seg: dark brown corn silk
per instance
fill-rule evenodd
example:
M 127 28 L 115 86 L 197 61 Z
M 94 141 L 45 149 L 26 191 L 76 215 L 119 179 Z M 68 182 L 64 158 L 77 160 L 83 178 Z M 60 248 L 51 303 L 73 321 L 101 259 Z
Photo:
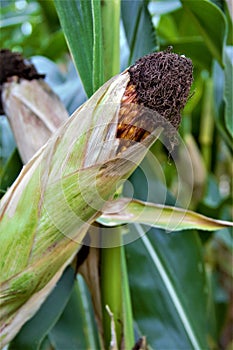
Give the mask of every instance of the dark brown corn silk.
M 4 49 L 0 50 L 0 62 L 1 66 L 0 77 L 0 81 L 1 85 L 9 79 L 7 78 L 14 76 L 18 76 L 19 78 L 23 78 L 27 80 L 38 79 L 46 77 L 44 76 L 46 75 L 39 74 L 33 64 L 25 59 L 23 57 L 20 53 L 16 52 L 13 52 L 7 49 Z
M 140 142 L 158 126 L 164 126 L 166 136 L 168 136 L 172 150 L 174 143 L 174 136 L 181 120 L 181 111 L 186 104 L 193 79 L 193 68 L 191 60 L 183 56 L 173 53 L 169 50 L 150 54 L 139 59 L 134 65 L 129 68 L 130 79 L 124 95 L 121 102 L 117 135 L 118 138 Z M 139 109 L 134 107 L 135 104 L 139 105 Z

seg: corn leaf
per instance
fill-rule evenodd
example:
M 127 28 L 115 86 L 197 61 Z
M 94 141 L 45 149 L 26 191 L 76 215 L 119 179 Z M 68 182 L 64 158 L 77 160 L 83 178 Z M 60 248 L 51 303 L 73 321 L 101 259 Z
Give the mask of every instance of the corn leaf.
M 73 57 L 76 66 L 78 70 L 86 92 L 88 96 L 91 96 L 93 92 L 92 72 L 92 65 L 93 53 L 92 49 L 93 37 L 92 18 L 91 11 L 91 6 L 89 1 L 84 2 L 72 0 L 68 2 L 61 0 L 56 0 L 55 3 L 56 8 L 61 24 L 64 33 L 69 47 Z
M 7 189 L 13 182 L 17 177 L 19 175 L 20 171 L 22 168 L 22 162 L 18 152 L 15 148 L 11 155 L 8 159 L 7 163 L 5 164 L 0 174 L 0 191 L 2 191 L 2 193 L 5 193 Z
M 125 245 L 135 323 L 135 329 L 138 336 L 146 334 L 149 347 L 156 349 L 208 349 L 207 339 L 212 337 L 207 326 L 215 321 L 209 318 L 209 310 L 212 306 L 211 292 L 209 288 L 202 254 L 202 246 L 198 235 L 193 230 L 164 234 L 166 231 L 155 228 L 150 229 L 140 224 L 128 225 L 132 237 L 141 237 L 132 243 Z M 169 193 L 156 178 L 156 171 L 145 158 L 142 167 L 147 174 L 146 179 L 138 168 L 131 177 L 130 181 L 134 187 L 134 197 L 145 200 L 148 188 L 155 189 L 149 193 L 150 201 L 163 202 L 166 193 L 166 204 L 174 205 L 175 201 Z
M 208 349 L 207 340 L 207 328 L 208 312 L 207 305 L 208 287 L 201 252 L 201 247 L 199 239 L 195 232 L 178 232 L 174 235 L 164 235 L 164 232 L 157 229 L 151 229 L 145 236 L 145 231 L 141 225 L 134 224 L 129 226 L 132 234 L 136 233 L 142 237 L 131 244 L 126 245 L 126 252 L 135 324 L 138 336 L 146 334 L 149 347 L 156 349 L 193 349 L 197 350 Z
M 122 18 L 124 26 L 126 36 L 130 51 L 130 55 L 129 57 L 128 64 L 130 64 L 136 60 L 140 57 L 144 55 L 154 51 L 156 47 L 156 43 L 155 30 L 153 26 L 150 14 L 147 7 L 148 2 L 144 0 L 134 1 L 129 1 L 125 0 L 121 2 L 121 8 Z M 129 18 L 131 19 L 129 22 Z
M 102 19 L 103 49 L 104 75 L 104 80 L 106 81 L 116 74 L 118 74 L 120 70 L 120 6 L 120 0 L 115 0 L 111 1 L 101 1 L 101 15 Z
M 74 349 L 96 349 L 100 348 L 95 321 L 92 308 L 92 305 L 89 292 L 81 276 L 79 275 L 72 292 L 71 297 L 59 320 L 50 332 L 49 338 L 55 350 Z
M 181 0 L 182 4 L 185 11 L 187 15 L 190 19 L 196 26 L 203 37 L 207 46 L 212 54 L 218 61 L 221 66 L 223 66 L 223 52 L 224 44 L 226 40 L 226 20 L 224 16 L 217 6 L 209 1 L 203 0 L 196 1 L 192 0 Z M 206 20 L 206 13 L 208 13 L 208 20 Z M 216 27 L 216 22 L 218 24 Z
M 100 1 L 94 1 L 70 0 L 72 1 L 55 0 L 55 5 L 61 24 L 64 33 L 75 64 L 78 71 L 88 98 L 103 84 L 103 70 L 102 37 L 102 28 L 100 12 Z
M 93 92 L 94 92 L 104 83 L 103 68 L 103 56 L 102 31 L 101 10 L 100 1 L 92 0 L 91 1 L 92 16 L 93 30 L 93 54 L 92 67 L 93 73 L 92 77 L 93 85 Z
M 108 204 L 107 208 L 105 208 L 106 212 L 103 212 L 101 216 L 96 220 L 103 225 L 112 226 L 129 223 L 139 223 L 149 225 L 152 227 L 162 228 L 168 231 L 175 231 L 191 229 L 207 230 L 211 231 L 233 226 L 233 223 L 230 222 L 212 219 L 198 213 L 180 208 L 151 203 L 128 199 L 129 198 L 121 198 Z
M 233 135 L 233 122 L 232 118 L 233 114 L 232 98 L 233 90 L 233 79 L 232 75 L 233 65 L 233 46 L 227 46 L 226 45 L 224 54 L 225 70 L 224 69 L 225 77 L 225 86 L 224 90 L 225 110 L 225 121 L 226 127 L 229 132 L 231 138 Z
M 227 108 L 228 96 L 225 84 L 226 84 L 225 77 L 225 72 L 218 63 L 216 60 L 213 65 L 213 77 L 214 99 L 214 106 L 217 112 L 215 115 L 215 121 L 218 131 L 232 153 L 233 146 L 232 142 L 232 138 L 229 134 L 229 127 L 227 131 L 226 125 L 226 121 L 228 124 L 228 111 L 230 111 L 230 104 Z M 231 77 L 228 77 L 226 81 L 230 82 Z M 225 103 L 225 112 L 223 107 Z M 230 90 L 229 91 L 230 94 Z

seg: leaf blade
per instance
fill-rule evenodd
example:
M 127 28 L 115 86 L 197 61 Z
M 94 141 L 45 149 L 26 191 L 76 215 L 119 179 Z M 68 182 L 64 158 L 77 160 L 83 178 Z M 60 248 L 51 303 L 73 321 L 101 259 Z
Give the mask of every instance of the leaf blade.
M 91 0 L 92 17 L 93 29 L 93 60 L 92 64 L 93 74 L 92 78 L 93 80 L 93 91 L 95 91 L 104 83 L 103 72 L 103 56 L 102 35 L 102 28 L 101 17 L 100 2 L 95 0 Z
M 206 305 L 207 301 L 205 272 L 200 250 L 200 244 L 197 234 L 187 235 L 187 233 L 179 233 L 179 237 L 168 235 L 164 235 L 163 232 L 157 229 L 153 229 L 145 235 L 145 232 L 140 225 L 131 225 L 131 230 L 139 229 L 139 233 L 142 239 L 136 241 L 132 244 L 126 246 L 126 250 L 132 299 L 133 303 L 134 317 L 140 332 L 147 335 L 148 344 L 153 348 L 164 349 L 183 348 L 200 350 L 208 348 L 206 341 L 206 322 L 207 316 Z M 186 284 L 190 278 L 190 272 L 195 279 L 195 284 Z M 184 265 L 179 264 L 179 257 L 185 261 Z M 189 255 L 193 259 L 184 259 Z M 140 274 L 137 272 L 140 266 Z M 138 263 L 134 264 L 136 258 Z
M 118 74 L 120 70 L 120 0 L 115 0 L 111 1 L 101 1 L 101 8 L 102 22 L 104 25 L 102 26 L 103 42 L 103 51 L 104 73 L 104 80 L 106 81 L 116 74 Z
M 150 14 L 147 8 L 147 1 L 143 0 L 138 1 L 122 1 L 121 6 L 122 14 L 122 18 L 125 30 L 126 36 L 130 50 L 130 55 L 128 63 L 131 64 L 137 60 L 138 58 L 151 52 L 155 50 L 156 46 L 155 30 L 152 23 Z M 131 17 L 131 21 L 127 20 Z
M 211 231 L 233 226 L 231 222 L 212 219 L 203 215 L 185 209 L 145 202 L 124 198 L 122 198 L 117 201 L 112 202 L 112 209 L 110 204 L 107 208 L 107 212 L 105 212 L 96 220 L 100 223 L 107 226 L 112 226 L 129 223 L 140 223 L 172 231 L 177 231 L 190 229 L 209 230 Z
M 226 21 L 224 16 L 217 6 L 210 2 L 205 0 L 197 1 L 193 1 L 182 0 L 183 7 L 187 14 L 193 22 L 197 27 L 202 35 L 209 49 L 213 56 L 217 59 L 221 66 L 223 66 L 223 50 L 224 44 L 226 40 Z M 208 21 L 206 21 L 206 13 L 208 13 Z M 216 26 L 216 22 L 219 24 Z
M 73 349 L 80 349 L 91 348 L 89 349 L 99 348 L 99 344 L 98 340 L 97 331 L 95 325 L 95 321 L 91 311 L 92 306 L 87 288 L 85 288 L 84 281 L 78 275 L 78 278 L 75 282 L 73 290 L 70 298 L 60 318 L 53 328 L 49 334 L 49 338 L 52 344 L 56 350 L 63 350 L 64 348 Z
M 56 8 L 61 24 L 63 30 L 77 69 L 79 73 L 86 92 L 89 98 L 93 93 L 93 88 L 92 75 L 93 69 L 92 64 L 93 60 L 92 43 L 90 40 L 93 29 L 91 25 L 93 23 L 89 20 L 92 16 L 91 9 L 89 5 L 89 1 L 83 2 L 79 0 L 72 0 L 68 2 L 61 0 L 55 0 L 55 4 Z
M 233 46 L 226 46 L 225 49 L 224 61 L 225 63 L 225 71 L 224 69 L 225 77 L 224 95 L 225 105 L 225 121 L 226 127 L 232 137 L 233 135 L 233 123 L 232 118 L 233 114 L 232 93 L 233 79 L 232 75 L 233 65 Z

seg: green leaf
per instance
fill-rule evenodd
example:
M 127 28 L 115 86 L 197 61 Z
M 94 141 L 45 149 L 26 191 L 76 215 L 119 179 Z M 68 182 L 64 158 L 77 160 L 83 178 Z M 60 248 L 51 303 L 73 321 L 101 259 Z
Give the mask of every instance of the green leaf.
M 225 49 L 224 61 L 225 65 L 225 71 L 224 69 L 225 77 L 224 97 L 225 103 L 225 119 L 226 127 L 229 132 L 232 137 L 233 135 L 233 118 L 232 120 L 233 114 L 233 105 L 232 101 L 233 91 L 233 78 L 232 74 L 233 70 L 233 46 L 226 46 Z
M 103 60 L 102 29 L 101 12 L 100 1 L 92 0 L 85 1 L 81 0 L 72 0 L 68 2 L 61 0 L 55 0 L 55 4 L 66 39 L 86 92 L 89 98 L 104 82 L 103 73 Z
M 47 23 L 46 23 L 49 27 L 50 30 L 54 32 L 59 29 L 60 25 L 59 26 L 59 21 L 57 15 L 57 13 L 55 7 L 54 2 L 45 1 L 41 0 L 37 0 L 43 12 L 44 16 L 45 19 Z
M 40 347 L 40 350 L 51 350 L 52 348 L 52 346 L 49 340 L 48 336 L 46 336 L 44 340 L 43 339 L 42 343 Z
M 92 18 L 90 5 L 88 9 L 89 1 L 86 2 L 87 6 L 86 5 L 82 11 L 81 5 L 81 1 L 72 0 L 68 2 L 61 0 L 55 0 L 55 4 L 56 8 L 61 24 L 63 30 L 69 47 L 73 57 L 75 63 L 78 70 L 86 92 L 88 96 L 91 96 L 93 92 L 92 79 L 92 60 L 93 56 L 92 49 L 92 44 L 93 40 L 92 33 L 92 24 L 90 19 Z M 87 12 L 89 15 L 88 17 Z
M 102 85 L 103 81 L 102 45 L 101 42 L 102 33 L 101 29 L 100 6 L 99 0 L 95 1 L 69 0 L 71 1 L 55 0 L 55 4 L 61 24 L 63 30 L 76 66 L 88 97 L 90 97 L 98 87 Z
M 210 69 L 212 61 L 210 53 L 205 44 L 201 39 L 201 37 L 197 37 L 193 36 L 195 37 L 185 37 L 175 38 L 169 39 L 166 43 L 166 44 L 161 45 L 161 49 L 163 50 L 167 48 L 168 44 L 168 43 L 173 46 L 173 48 L 174 52 L 181 53 L 185 55 L 186 57 L 190 57 L 192 59 L 194 66 L 200 65 L 202 68 L 206 69 Z M 197 93 L 199 92 L 195 92 L 195 94 Z
M 55 32 L 50 34 L 46 42 L 45 40 L 42 46 L 41 44 L 41 50 L 40 54 L 55 61 L 60 57 L 67 53 L 68 50 L 66 41 L 63 33 L 61 29 L 60 29 Z
M 220 205 L 223 199 L 221 196 L 218 182 L 216 178 L 216 177 L 211 174 L 209 174 L 209 175 L 206 182 L 206 191 L 205 195 L 203 199 L 203 203 L 207 206 L 211 208 L 219 208 Z
M 70 298 L 60 318 L 49 334 L 49 339 L 55 350 L 62 350 L 67 349 L 71 350 L 84 349 L 99 349 L 99 344 L 96 326 L 94 321 L 94 317 L 89 293 L 81 276 L 79 274 L 78 281 L 76 279 L 75 285 Z
M 19 174 L 21 170 L 23 165 L 17 149 L 15 149 L 12 153 L 7 162 L 3 168 L 1 173 L 0 174 L 0 188 L 3 193 L 7 190 L 8 186 L 9 188 Z
M 174 12 L 166 14 L 161 16 L 158 24 L 157 31 L 159 37 L 161 42 L 160 48 L 164 50 L 168 45 L 172 45 L 175 52 L 179 53 L 191 58 L 195 66 L 200 65 L 204 68 L 210 69 L 212 62 L 212 56 L 202 37 L 199 32 L 197 27 L 191 22 L 189 17 L 182 7 Z M 156 1 L 155 5 L 158 3 Z
M 140 333 L 147 336 L 147 340 L 150 346 L 154 349 L 208 349 L 207 340 L 207 287 L 200 242 L 197 235 L 193 232 L 184 232 L 173 235 L 164 235 L 164 232 L 157 229 L 152 229 L 145 236 L 145 232 L 141 225 L 136 224 L 130 227 L 131 232 L 136 230 L 142 238 L 126 246 L 126 251 L 132 300 L 134 313 L 134 317 Z
M 101 19 L 100 2 L 95 0 L 91 0 L 92 11 L 93 25 L 93 60 L 92 65 L 93 73 L 92 77 L 93 81 L 93 91 L 96 91 L 104 82 L 103 75 L 103 71 L 102 42 L 102 23 Z
M 103 46 L 104 76 L 104 80 L 106 81 L 113 76 L 119 73 L 120 69 L 120 25 L 120 0 L 115 0 L 113 1 L 101 1 L 101 9 L 103 38 Z
M 130 291 L 128 275 L 126 260 L 125 251 L 124 247 L 122 245 L 121 250 L 121 255 L 122 259 L 121 259 L 122 281 L 122 293 L 123 315 L 123 321 L 124 335 L 124 339 L 125 349 L 132 349 L 135 343 L 134 335 L 133 330 L 133 313 L 131 299 L 130 295 Z
M 138 58 L 151 52 L 156 50 L 156 46 L 155 30 L 153 27 L 151 17 L 147 7 L 148 2 L 144 0 L 134 1 L 130 1 L 124 0 L 121 4 L 122 16 L 125 32 L 128 43 L 130 50 L 129 64 L 135 62 Z
M 225 221 L 216 220 L 185 209 L 140 201 L 127 198 L 122 198 L 109 203 L 107 208 L 107 212 L 105 212 L 96 220 L 100 223 L 107 226 L 114 226 L 129 223 L 140 223 L 152 226 L 153 227 L 162 228 L 169 231 L 175 231 L 191 229 L 207 230 L 211 231 L 233 226 L 233 223 Z
M 193 0 L 181 0 L 184 9 L 186 13 L 189 17 L 192 22 L 196 25 L 212 55 L 217 59 L 221 66 L 223 66 L 223 51 L 224 45 L 226 38 L 226 20 L 223 14 L 216 5 L 208 1 L 204 0 L 195 1 Z
M 231 3 L 226 1 L 225 0 L 223 4 L 224 8 L 224 12 L 227 20 L 228 28 L 227 46 L 228 45 L 233 45 L 233 22 L 231 10 Z
M 224 98 L 224 94 L 226 90 L 224 91 L 225 86 L 225 82 L 224 71 L 220 66 L 217 61 L 215 61 L 213 67 L 213 76 L 214 98 L 214 103 L 216 111 L 215 115 L 214 113 L 216 125 L 219 133 L 226 143 L 231 151 L 232 151 L 233 147 L 232 142 L 232 137 L 230 137 L 229 132 L 226 127 L 226 122 L 225 113 L 226 111 Z M 229 81 L 230 81 L 231 77 L 228 77 Z
M 57 321 L 62 313 L 68 301 L 73 288 L 74 280 L 75 276 L 74 271 L 71 267 L 68 267 L 63 274 L 63 275 L 54 289 L 34 317 L 26 323 L 18 334 L 10 344 L 9 350 L 21 350 L 19 349 L 28 350 L 32 350 L 39 349 L 41 344 L 43 340 Z
M 129 225 L 130 233 L 141 238 L 125 246 L 127 259 L 131 293 L 135 320 L 139 335 L 146 335 L 149 345 L 154 349 L 208 349 L 207 340 L 213 336 L 207 332 L 209 325 L 208 321 L 209 313 L 208 307 L 212 310 L 212 297 L 208 289 L 202 254 L 202 248 L 199 237 L 193 230 L 167 234 L 162 230 L 153 228 L 149 231 L 139 224 Z M 148 196 L 151 201 L 164 203 L 165 198 L 167 204 L 174 205 L 175 201 L 169 192 L 158 180 L 156 176 L 156 171 L 146 158 L 141 165 L 143 172 L 137 169 L 131 177 L 130 180 L 134 188 L 134 197 L 145 200 Z

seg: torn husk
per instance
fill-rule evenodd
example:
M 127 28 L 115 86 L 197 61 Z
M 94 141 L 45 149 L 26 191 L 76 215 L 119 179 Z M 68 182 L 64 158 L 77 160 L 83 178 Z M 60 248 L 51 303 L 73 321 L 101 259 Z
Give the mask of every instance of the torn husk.
M 111 199 L 119 181 L 129 176 L 146 154 L 147 150 L 164 129 L 170 135 L 173 120 L 177 128 L 177 117 L 184 102 L 176 106 L 176 114 L 168 117 L 167 104 L 157 114 L 155 106 L 147 105 L 147 97 L 151 100 L 172 90 L 171 79 L 172 74 L 181 83 L 180 98 L 186 99 L 191 84 L 192 68 L 190 60 L 171 53 L 159 53 L 146 56 L 120 75 L 113 78 L 105 84 L 83 105 L 67 121 L 36 154 L 23 169 L 20 175 L 1 201 L 0 218 L 0 244 L 1 248 L 0 277 L 0 299 L 1 304 L 0 327 L 2 345 L 6 344 L 12 339 L 22 326 L 36 311 L 54 286 L 64 270 L 78 251 L 90 225 L 100 214 L 107 200 Z M 158 83 L 158 75 L 154 72 L 159 69 L 168 75 L 169 86 L 166 88 Z M 179 60 L 181 65 L 187 67 L 187 72 L 182 76 L 179 72 Z M 159 65 L 158 59 L 164 63 Z M 173 88 L 178 86 L 175 82 Z
M 20 155 L 23 163 L 27 163 L 32 157 L 47 141 L 63 122 L 67 121 L 68 114 L 65 108 L 57 96 L 43 79 L 44 75 L 38 74 L 34 66 L 23 58 L 20 54 L 12 52 L 9 50 L 4 49 L 0 51 L 1 72 L 0 76 L 1 94 L 1 104 L 0 108 L 7 117 L 11 126 Z

